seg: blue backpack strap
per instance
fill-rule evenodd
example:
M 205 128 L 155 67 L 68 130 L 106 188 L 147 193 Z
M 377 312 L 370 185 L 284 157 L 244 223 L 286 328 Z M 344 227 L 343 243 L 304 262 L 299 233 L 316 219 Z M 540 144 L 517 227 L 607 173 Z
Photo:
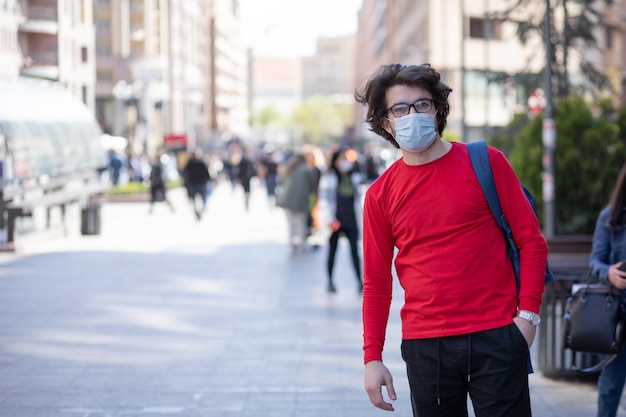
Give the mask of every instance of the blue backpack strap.
M 467 147 L 472 165 L 481 187 L 486 198 L 491 211 L 498 225 L 502 229 L 506 239 L 507 254 L 511 260 L 515 274 L 518 292 L 520 288 L 520 260 L 519 251 L 516 246 L 513 237 L 512 231 L 504 216 L 499 200 L 491 167 L 489 160 L 488 149 L 485 140 L 468 143 Z
M 512 262 L 515 274 L 518 292 L 520 289 L 520 272 L 519 251 L 515 245 L 511 229 L 504 216 L 499 200 L 490 164 L 487 145 L 485 140 L 468 143 L 467 147 L 472 165 L 474 171 L 489 205 L 490 209 L 498 224 L 505 234 L 507 247 L 507 254 Z M 527 370 L 529 374 L 534 372 L 530 356 L 528 357 Z
M 487 145 L 484 140 L 468 143 L 467 146 L 473 168 L 491 210 L 499 226 L 504 229 L 506 223 L 499 200 L 490 164 Z

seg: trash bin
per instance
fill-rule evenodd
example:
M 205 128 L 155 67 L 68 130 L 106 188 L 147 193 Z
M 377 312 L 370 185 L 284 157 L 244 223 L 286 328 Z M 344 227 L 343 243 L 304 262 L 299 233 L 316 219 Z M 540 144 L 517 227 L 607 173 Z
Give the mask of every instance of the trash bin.
M 590 380 L 597 379 L 599 372 L 590 374 L 577 372 L 574 368 L 580 369 L 592 366 L 601 361 L 603 355 L 583 352 L 574 352 L 569 349 L 564 348 L 563 339 L 562 319 L 565 311 L 566 301 L 571 292 L 572 284 L 583 282 L 585 277 L 574 279 L 565 279 L 556 277 L 555 281 L 547 284 L 543 296 L 543 300 L 540 313 L 542 319 L 541 324 L 538 328 L 538 367 L 546 377 L 557 379 L 569 379 Z
M 81 209 L 81 235 L 96 235 L 100 234 L 101 220 L 101 204 L 90 204 L 89 205 Z

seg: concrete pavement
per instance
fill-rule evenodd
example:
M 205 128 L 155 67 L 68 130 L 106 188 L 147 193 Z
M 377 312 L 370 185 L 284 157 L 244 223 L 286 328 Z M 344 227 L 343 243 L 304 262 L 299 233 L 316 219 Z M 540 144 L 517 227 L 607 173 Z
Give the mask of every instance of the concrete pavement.
M 286 417 L 340 417 L 411 416 L 404 366 L 400 357 L 399 288 L 392 308 L 385 359 L 394 376 L 398 398 L 393 415 L 373 408 L 363 390 L 360 312 L 361 299 L 351 270 L 347 241 L 340 244 L 336 268 L 337 295 L 325 292 L 325 248 L 290 257 L 286 241 L 286 224 L 283 211 L 268 209 L 262 188 L 254 187 L 249 211 L 245 212 L 242 193 L 224 182 L 216 188 L 203 221 L 197 222 L 180 189 L 169 192 L 177 211 L 173 213 L 162 203 L 149 215 L 147 203 L 107 203 L 102 210 L 102 234 L 94 236 L 72 236 L 26 245 L 19 253 L 0 253 L 0 417 L 112 417 L 125 416 Z M 596 395 L 594 384 L 545 379 L 538 373 L 530 376 L 534 416 L 594 416 Z

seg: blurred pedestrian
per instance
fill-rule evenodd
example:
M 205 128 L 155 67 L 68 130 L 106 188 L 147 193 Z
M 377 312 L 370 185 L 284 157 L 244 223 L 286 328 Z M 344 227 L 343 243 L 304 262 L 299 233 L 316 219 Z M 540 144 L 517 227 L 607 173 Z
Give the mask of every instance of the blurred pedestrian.
M 278 162 L 275 157 L 275 154 L 271 151 L 267 151 L 260 162 L 260 173 L 265 185 L 269 207 L 274 209 L 276 202 L 276 190 L 278 178 Z
M 310 197 L 313 187 L 309 168 L 306 163 L 304 155 L 300 153 L 296 153 L 289 160 L 281 175 L 281 190 L 277 197 L 277 205 L 285 210 L 288 224 L 290 252 L 292 254 L 306 252 L 307 223 L 309 212 Z
M 187 191 L 187 194 L 193 210 L 198 221 L 202 218 L 207 200 L 206 196 L 207 188 L 207 183 L 211 180 L 208 167 L 206 163 L 203 159 L 203 153 L 201 149 L 196 149 L 191 155 L 183 170 L 183 174 L 184 185 Z
M 149 176 L 150 186 L 150 196 L 151 196 L 149 212 L 153 212 L 154 203 L 159 202 L 165 202 L 169 207 L 172 212 L 175 212 L 174 207 L 167 197 L 166 182 L 164 167 L 165 163 L 169 157 L 165 154 L 157 152 L 154 157 Z
M 237 180 L 242 187 L 244 195 L 244 206 L 246 211 L 248 211 L 249 207 L 251 187 L 251 179 L 257 175 L 255 163 L 251 160 L 247 151 L 243 149 L 243 153 L 238 165 L 238 176 Z
M 328 172 L 323 176 L 320 186 L 320 204 L 322 208 L 324 220 L 331 229 L 327 260 L 327 291 L 333 293 L 337 292 L 333 278 L 333 273 L 339 238 L 344 235 L 350 243 L 351 258 L 358 286 L 359 294 L 362 290 L 361 260 L 359 254 L 359 244 L 361 207 L 359 193 L 359 186 L 363 180 L 363 176 L 355 163 L 358 156 L 355 150 L 344 148 L 333 152 Z
M 303 150 L 307 165 L 310 171 L 312 187 L 309 199 L 309 212 L 307 220 L 307 238 L 311 238 L 315 234 L 319 227 L 318 201 L 319 197 L 319 187 L 322 171 L 320 167 L 323 163 L 324 157 L 322 152 L 318 147 L 311 145 L 304 145 Z M 315 241 L 312 246 L 316 250 L 319 245 Z
M 122 160 L 118 154 L 115 150 L 112 149 L 108 151 L 109 163 L 108 165 L 110 173 L 112 185 L 117 186 L 120 182 L 120 178 L 123 165 Z
M 591 274 L 603 284 L 612 286 L 622 291 L 622 298 L 626 293 L 626 272 L 622 268 L 626 269 L 626 257 L 624 253 L 626 238 L 626 163 L 620 171 L 608 205 L 600 212 L 596 222 L 592 243 L 592 248 L 589 261 Z M 597 417 L 616 417 L 626 379 L 626 350 L 622 350 L 618 357 L 612 362 L 602 369 L 598 382 Z

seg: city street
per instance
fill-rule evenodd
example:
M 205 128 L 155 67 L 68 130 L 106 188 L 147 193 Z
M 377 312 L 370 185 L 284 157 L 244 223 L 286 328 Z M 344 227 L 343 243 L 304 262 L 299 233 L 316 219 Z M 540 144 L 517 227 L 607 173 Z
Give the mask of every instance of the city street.
M 325 261 L 326 247 L 291 256 L 286 243 L 286 219 L 281 209 L 269 209 L 262 187 L 253 186 L 250 210 L 245 211 L 242 191 L 222 182 L 214 191 L 204 218 L 197 222 L 180 188 L 168 193 L 177 211 L 173 214 L 165 204 L 157 204 L 150 215 L 147 203 L 106 203 L 102 210 L 102 234 L 84 237 L 76 232 L 66 237 L 35 241 L 15 253 L 0 253 L 0 417 L 126 417 L 135 416 L 278 417 L 411 417 L 407 385 L 400 353 L 399 307 L 402 299 L 401 288 L 396 288 L 384 358 L 393 375 L 398 397 L 392 414 L 373 408 L 363 390 L 362 335 L 360 320 L 360 298 L 350 263 L 347 241 L 342 241 L 337 254 L 335 295 L 326 292 Z M 596 390 L 594 384 L 546 379 L 539 372 L 530 376 L 534 416 L 589 417 L 595 414 Z

